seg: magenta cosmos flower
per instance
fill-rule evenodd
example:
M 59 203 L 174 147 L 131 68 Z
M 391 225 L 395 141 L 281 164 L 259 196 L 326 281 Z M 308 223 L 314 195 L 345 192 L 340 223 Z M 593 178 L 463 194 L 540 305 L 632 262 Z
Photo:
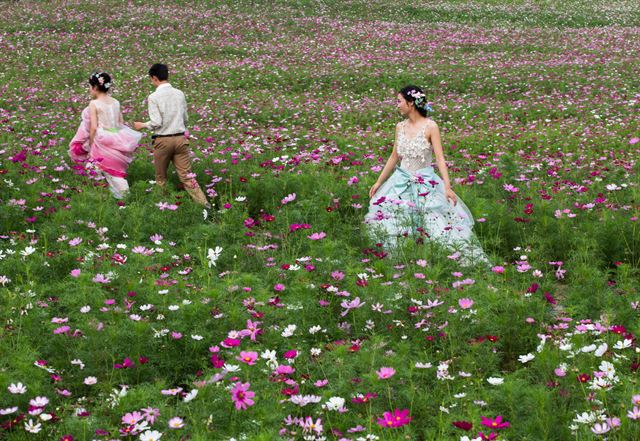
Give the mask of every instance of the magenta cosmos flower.
M 484 417 L 483 415 L 482 419 L 481 424 L 491 429 L 502 429 L 510 427 L 510 423 L 506 421 L 503 421 L 503 416 L 499 415 L 494 418 L 496 419 Z
M 396 409 L 392 412 L 385 412 L 382 417 L 378 419 L 377 423 L 382 427 L 400 427 L 409 424 L 412 418 L 409 414 L 409 409 Z
M 252 399 L 255 395 L 254 391 L 249 391 L 250 383 L 244 383 L 238 382 L 233 385 L 231 392 L 231 398 L 235 405 L 236 409 L 240 410 L 244 410 L 253 405 L 255 403 Z

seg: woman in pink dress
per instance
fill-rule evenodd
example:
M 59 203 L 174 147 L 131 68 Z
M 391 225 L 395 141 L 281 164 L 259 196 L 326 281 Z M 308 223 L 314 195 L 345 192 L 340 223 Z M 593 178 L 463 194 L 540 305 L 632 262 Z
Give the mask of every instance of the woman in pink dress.
M 82 121 L 75 136 L 70 143 L 69 153 L 72 159 L 77 162 L 83 162 L 94 165 L 98 171 L 107 181 L 114 197 L 120 199 L 124 197 L 130 188 L 126 179 L 128 166 L 133 159 L 133 155 L 143 134 L 130 128 L 124 124 L 119 102 L 111 97 L 109 93 L 113 85 L 110 75 L 101 71 L 91 75 L 89 79 L 90 93 L 93 99 L 88 106 L 82 113 Z

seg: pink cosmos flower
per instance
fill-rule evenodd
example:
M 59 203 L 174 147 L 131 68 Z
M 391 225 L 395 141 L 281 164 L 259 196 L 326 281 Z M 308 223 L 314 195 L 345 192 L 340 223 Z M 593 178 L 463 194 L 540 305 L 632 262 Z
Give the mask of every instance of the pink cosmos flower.
M 71 269 L 70 275 L 75 278 L 79 277 L 81 273 L 81 270 L 79 269 L 73 269 L 72 271 Z
M 96 274 L 96 275 L 92 280 L 93 282 L 98 283 L 109 283 L 111 280 L 109 278 L 102 274 Z
M 627 412 L 627 417 L 633 420 L 637 420 L 640 419 L 640 409 L 636 406 L 634 406 L 633 409 Z
M 252 399 L 255 395 L 254 391 L 249 391 L 250 383 L 246 383 L 236 382 L 233 386 L 230 392 L 232 400 L 234 403 L 237 410 L 245 410 L 249 407 L 254 405 L 254 401 Z
M 164 395 L 169 395 L 174 396 L 179 394 L 183 389 L 180 387 L 176 387 L 178 388 L 174 388 L 165 390 L 161 390 L 161 394 Z
M 350 302 L 344 301 L 340 304 L 344 309 L 341 314 L 342 317 L 346 316 L 351 309 L 356 309 L 362 307 L 367 302 L 361 302 L 358 296 Z
M 302 424 L 301 424 L 304 432 L 314 432 L 319 435 L 322 434 L 323 430 L 322 419 L 318 418 L 314 421 L 312 417 L 308 416 Z
M 255 363 L 258 357 L 258 353 L 253 351 L 241 351 L 240 354 L 236 359 L 249 365 L 255 365 Z
M 326 237 L 326 233 L 322 232 L 318 232 L 320 233 L 314 233 L 306 237 L 312 240 L 320 240 Z
M 55 329 L 53 332 L 55 334 L 62 334 L 67 333 L 70 329 L 70 327 L 65 325 Z
M 257 321 L 254 322 L 248 319 L 247 322 L 246 329 L 239 332 L 243 337 L 248 336 L 249 336 L 252 341 L 255 341 L 257 336 L 258 335 L 262 334 L 262 329 L 257 327 L 262 323 Z
M 137 411 L 133 411 L 135 412 L 126 413 L 121 419 L 123 424 L 131 425 L 135 425 L 143 419 L 143 414 Z
M 291 375 L 295 370 L 292 366 L 286 365 L 278 365 L 275 371 L 277 375 Z
M 378 375 L 379 379 L 387 379 L 391 377 L 396 373 L 395 369 L 394 369 L 390 367 L 383 367 L 379 369 L 381 370 L 376 371 L 377 375 Z
M 286 205 L 286 204 L 295 200 L 296 198 L 296 193 L 292 193 L 284 197 L 281 201 L 282 205 Z
M 475 302 L 471 299 L 467 298 L 460 298 L 458 302 L 459 306 L 463 309 L 468 309 L 472 307 L 474 303 Z
M 143 414 L 145 419 L 148 423 L 152 425 L 154 424 L 156 419 L 160 416 L 160 413 L 158 408 L 147 407 L 140 410 L 144 413 Z

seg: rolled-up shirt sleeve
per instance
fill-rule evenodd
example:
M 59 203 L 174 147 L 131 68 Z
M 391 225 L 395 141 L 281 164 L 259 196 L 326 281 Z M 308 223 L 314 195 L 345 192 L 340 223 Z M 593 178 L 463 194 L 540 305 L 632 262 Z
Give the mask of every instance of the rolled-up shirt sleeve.
M 149 97 L 148 102 L 148 111 L 150 120 L 145 123 L 145 125 L 148 129 L 155 130 L 159 129 L 162 125 L 162 116 L 157 102 L 153 98 Z

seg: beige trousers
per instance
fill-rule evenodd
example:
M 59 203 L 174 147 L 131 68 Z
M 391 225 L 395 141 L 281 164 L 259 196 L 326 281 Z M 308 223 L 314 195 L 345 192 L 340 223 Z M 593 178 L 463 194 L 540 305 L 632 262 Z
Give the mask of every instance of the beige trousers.
M 179 135 L 180 136 L 162 137 L 157 138 L 153 140 L 154 154 L 154 164 L 157 184 L 162 187 L 166 187 L 167 177 L 167 170 L 170 162 L 173 162 L 176 171 L 180 180 L 184 185 L 187 192 L 196 203 L 203 205 L 207 204 L 207 199 L 196 181 L 191 169 L 191 164 L 189 142 L 185 136 Z

